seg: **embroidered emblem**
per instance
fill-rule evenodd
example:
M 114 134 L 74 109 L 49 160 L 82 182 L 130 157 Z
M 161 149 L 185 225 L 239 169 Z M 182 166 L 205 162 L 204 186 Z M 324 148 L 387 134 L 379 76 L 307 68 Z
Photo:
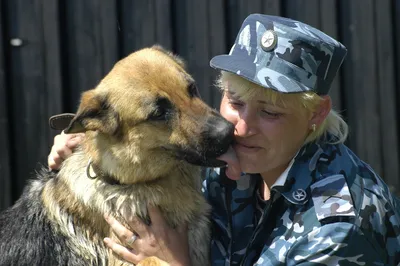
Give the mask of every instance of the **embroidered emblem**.
M 293 192 L 293 198 L 297 201 L 303 201 L 306 197 L 307 196 L 306 192 L 302 189 L 297 189 L 297 190 Z

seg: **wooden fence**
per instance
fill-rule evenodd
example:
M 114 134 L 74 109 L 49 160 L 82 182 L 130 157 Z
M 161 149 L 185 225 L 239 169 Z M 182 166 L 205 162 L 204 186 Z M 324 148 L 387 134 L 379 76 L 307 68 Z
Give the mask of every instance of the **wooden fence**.
M 288 17 L 304 21 L 326 32 L 341 41 L 350 50 L 341 72 L 333 86 L 331 95 L 336 109 L 341 110 L 351 128 L 348 145 L 378 172 L 396 192 L 400 192 L 399 161 L 399 130 L 397 120 L 400 99 L 396 89 L 400 86 L 400 1 L 378 0 L 207 0 L 0 0 L 0 210 L 10 206 L 20 195 L 25 184 L 46 161 L 55 133 L 49 129 L 47 122 L 49 116 L 62 112 L 72 112 L 76 110 L 81 92 L 94 87 L 118 59 L 140 48 L 158 43 L 175 52 L 185 59 L 201 90 L 202 97 L 212 106 L 217 107 L 221 96 L 212 85 L 217 73 L 209 67 L 209 60 L 212 56 L 228 52 L 243 19 L 250 13 L 263 13 Z

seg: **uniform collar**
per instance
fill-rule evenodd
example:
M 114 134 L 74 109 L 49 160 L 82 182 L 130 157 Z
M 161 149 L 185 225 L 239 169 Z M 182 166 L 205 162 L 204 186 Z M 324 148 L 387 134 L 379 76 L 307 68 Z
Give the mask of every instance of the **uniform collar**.
M 306 204 L 311 196 L 310 187 L 314 180 L 315 170 L 320 157 L 324 152 L 320 144 L 313 142 L 308 144 L 307 144 L 302 147 L 286 169 L 271 187 L 271 189 L 281 194 L 289 202 L 293 204 L 300 205 Z M 258 173 L 259 179 L 255 179 L 253 174 L 242 173 L 242 177 L 238 180 L 231 180 L 225 176 L 222 180 L 226 187 L 231 187 L 235 192 L 235 198 L 237 193 L 242 197 L 253 195 L 254 191 L 257 187 L 258 182 L 263 179 Z M 221 173 L 225 174 L 224 171 Z
M 285 179 L 284 185 L 280 187 L 275 188 L 285 197 L 287 201 L 291 202 L 292 204 L 301 205 L 305 204 L 311 196 L 310 190 L 310 186 L 313 182 L 313 172 L 315 172 L 316 166 L 321 154 L 323 154 L 323 150 L 319 144 L 313 142 L 302 147 L 302 148 L 295 157 L 290 168 L 287 171 Z M 282 176 L 277 180 L 281 182 L 283 180 L 279 180 Z
M 288 174 L 295 160 L 294 157 L 290 162 L 288 166 L 283 173 L 282 173 L 271 187 L 271 190 L 274 187 L 283 187 L 287 179 Z

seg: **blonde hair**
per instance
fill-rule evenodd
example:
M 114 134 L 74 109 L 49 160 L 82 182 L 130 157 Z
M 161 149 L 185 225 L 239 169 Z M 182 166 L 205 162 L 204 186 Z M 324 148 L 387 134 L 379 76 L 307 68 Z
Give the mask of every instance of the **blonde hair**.
M 323 98 L 315 93 L 313 92 L 289 93 L 281 93 L 272 89 L 267 89 L 237 75 L 225 71 L 221 71 L 221 75 L 217 80 L 217 86 L 224 92 L 229 90 L 225 84 L 235 83 L 235 88 L 234 95 L 244 101 L 255 98 L 264 97 L 269 101 L 274 104 L 285 107 L 289 104 L 293 105 L 297 108 L 304 108 L 305 111 L 312 113 L 316 111 Z M 344 143 L 348 135 L 348 125 L 339 114 L 336 110 L 331 109 L 329 113 L 325 119 L 315 131 L 311 131 L 305 140 L 305 144 L 321 138 L 326 142 L 333 144 Z M 328 138 L 328 134 L 334 137 Z

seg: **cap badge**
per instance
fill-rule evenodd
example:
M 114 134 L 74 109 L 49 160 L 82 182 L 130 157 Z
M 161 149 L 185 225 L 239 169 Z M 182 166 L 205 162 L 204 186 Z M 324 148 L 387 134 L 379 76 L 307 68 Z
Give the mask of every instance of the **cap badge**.
M 297 189 L 297 190 L 293 192 L 293 198 L 297 201 L 303 201 L 307 196 L 306 192 L 302 189 Z
M 276 47 L 277 43 L 277 35 L 275 31 L 271 30 L 268 30 L 262 35 L 260 43 L 264 51 L 270 51 Z

